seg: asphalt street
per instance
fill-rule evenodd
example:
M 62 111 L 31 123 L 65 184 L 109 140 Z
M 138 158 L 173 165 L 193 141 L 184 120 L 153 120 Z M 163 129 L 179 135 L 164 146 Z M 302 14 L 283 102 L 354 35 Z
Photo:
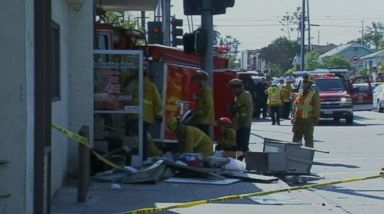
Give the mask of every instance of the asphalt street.
M 368 176 L 378 174 L 380 169 L 384 166 L 384 113 L 380 113 L 373 111 L 360 111 L 355 113 L 354 125 L 345 125 L 344 121 L 335 124 L 332 120 L 322 120 L 315 128 L 315 148 L 321 150 L 331 152 L 327 154 L 316 151 L 314 161 L 311 172 L 319 175 L 323 179 L 313 180 L 309 180 L 308 183 L 319 183 L 343 179 Z M 332 186 L 318 190 L 313 190 L 313 192 L 325 200 L 327 203 L 339 208 L 346 213 L 382 213 L 382 207 L 384 207 L 384 179 L 375 179 L 373 180 L 356 182 Z M 253 132 L 261 136 L 276 138 L 282 140 L 290 140 L 292 135 L 290 127 L 289 121 L 283 121 L 281 126 L 267 126 L 262 123 L 254 123 Z M 262 145 L 261 140 L 256 139 L 252 148 L 258 151 Z

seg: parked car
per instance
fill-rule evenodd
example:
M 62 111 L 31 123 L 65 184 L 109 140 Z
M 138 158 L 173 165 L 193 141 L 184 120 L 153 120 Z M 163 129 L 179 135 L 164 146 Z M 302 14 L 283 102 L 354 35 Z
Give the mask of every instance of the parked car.
M 377 85 L 373 90 L 373 106 L 375 110 L 376 108 L 378 112 L 383 112 L 384 106 L 384 82 L 383 84 Z
M 352 95 L 353 103 L 354 107 L 353 110 L 372 110 L 373 106 L 372 105 L 372 90 L 373 88 L 371 83 L 367 82 L 360 82 L 356 83 L 352 83 L 352 91 L 350 92 Z

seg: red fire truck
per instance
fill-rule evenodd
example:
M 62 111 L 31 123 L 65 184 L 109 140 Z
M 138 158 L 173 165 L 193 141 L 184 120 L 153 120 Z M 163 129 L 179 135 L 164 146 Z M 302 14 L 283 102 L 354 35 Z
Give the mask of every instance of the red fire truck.
M 96 36 L 96 49 L 113 50 L 119 49 L 126 50 L 143 50 L 144 59 L 141 63 L 146 65 L 149 68 L 152 81 L 156 84 L 163 100 L 163 108 L 165 112 L 161 125 L 156 124 L 152 129 L 153 131 L 152 136 L 156 141 L 167 142 L 175 142 L 173 134 L 168 132 L 166 128 L 167 121 L 173 116 L 181 115 L 185 112 L 195 107 L 197 101 L 196 96 L 198 89 L 197 84 L 192 79 L 196 71 L 201 68 L 202 56 L 185 52 L 181 49 L 160 45 L 152 44 L 148 45 L 144 34 L 137 31 L 130 31 L 104 24 L 97 26 Z M 228 60 L 220 57 L 214 57 L 214 69 L 212 74 L 215 111 L 215 119 L 222 117 L 232 117 L 229 113 L 229 107 L 233 100 L 233 95 L 228 86 L 229 80 L 237 76 L 235 72 L 228 69 Z M 122 82 L 124 77 L 114 70 L 120 70 L 116 68 L 107 72 L 104 70 L 103 76 L 108 75 L 112 77 L 102 77 L 108 81 L 115 80 L 112 84 L 96 84 L 94 87 L 99 89 L 98 85 L 101 85 L 101 91 L 107 91 L 103 88 L 115 88 L 113 99 L 107 99 L 104 92 L 101 97 L 101 101 L 94 105 L 105 109 L 114 108 L 122 105 L 121 102 L 126 98 L 130 98 L 122 92 L 126 86 Z M 127 130 L 127 127 L 114 127 L 114 129 Z M 108 118 L 116 118 L 116 116 L 112 116 L 102 120 L 111 120 Z M 215 137 L 219 132 L 215 130 Z M 122 97 L 115 100 L 114 97 Z M 113 59 L 107 59 L 106 60 L 113 61 Z M 101 75 L 95 75 L 96 78 Z M 121 122 L 117 124 L 125 124 Z

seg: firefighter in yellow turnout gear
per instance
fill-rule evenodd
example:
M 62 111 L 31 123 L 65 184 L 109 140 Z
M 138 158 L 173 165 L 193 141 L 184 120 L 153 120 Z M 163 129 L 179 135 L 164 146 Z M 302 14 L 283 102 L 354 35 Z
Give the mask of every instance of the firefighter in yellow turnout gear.
M 229 85 L 232 91 L 235 96 L 234 102 L 231 107 L 231 112 L 234 116 L 233 125 L 236 131 L 236 134 L 238 150 L 245 152 L 249 151 L 249 147 L 250 131 L 252 123 L 253 109 L 253 102 L 251 94 L 246 90 L 244 90 L 242 80 L 238 79 L 239 78 L 235 78 L 229 81 Z
M 199 87 L 199 91 L 196 97 L 197 99 L 197 108 L 193 111 L 194 125 L 205 133 L 209 136 L 210 135 L 209 131 L 210 127 L 214 124 L 214 109 L 213 94 L 211 89 L 208 85 L 207 83 L 208 77 L 208 73 L 204 71 L 200 70 L 198 70 L 195 75 L 193 79 L 196 81 Z
M 213 151 L 213 143 L 209 136 L 199 129 L 195 127 L 182 124 L 182 122 L 178 118 L 174 117 L 168 121 L 167 125 L 168 129 L 175 133 L 178 143 L 178 152 L 185 153 L 201 153 L 205 157 L 212 155 Z
M 147 160 L 147 152 L 148 148 L 147 137 L 147 132 L 149 132 L 150 126 L 154 124 L 155 121 L 161 122 L 163 117 L 162 101 L 161 100 L 160 94 L 156 86 L 149 78 L 149 70 L 145 67 L 143 81 L 144 95 L 143 106 L 144 104 L 143 121 L 143 160 Z M 133 105 L 138 105 L 138 93 L 139 83 L 136 75 L 128 84 L 126 91 L 132 98 L 130 104 Z
M 303 78 L 303 89 L 296 98 L 294 102 L 293 119 L 293 125 L 292 129 L 293 133 L 293 142 L 300 142 L 304 136 L 304 138 L 306 147 L 314 147 L 313 139 L 314 127 L 318 122 L 320 114 L 320 99 L 318 91 L 311 85 L 315 82 L 314 81 L 313 77 L 309 75 L 305 75 Z
M 232 126 L 232 122 L 229 118 L 225 117 L 221 117 L 218 122 L 219 128 L 220 126 L 220 132 L 221 130 L 220 136 L 218 139 L 218 145 L 216 146 L 216 150 L 232 151 L 236 151 L 237 149 L 236 136 L 236 131 Z
M 281 89 L 280 89 L 276 80 L 274 80 L 271 85 L 266 91 L 267 96 L 268 94 L 267 103 L 268 107 L 269 105 L 271 119 L 272 121 L 272 125 L 275 125 L 277 122 L 277 125 L 280 125 L 280 109 L 282 105 L 282 102 Z
M 288 119 L 290 114 L 291 108 L 292 103 L 291 103 L 292 83 L 292 79 L 288 77 L 285 79 L 285 83 L 281 86 L 281 94 L 283 103 L 281 111 L 281 118 Z

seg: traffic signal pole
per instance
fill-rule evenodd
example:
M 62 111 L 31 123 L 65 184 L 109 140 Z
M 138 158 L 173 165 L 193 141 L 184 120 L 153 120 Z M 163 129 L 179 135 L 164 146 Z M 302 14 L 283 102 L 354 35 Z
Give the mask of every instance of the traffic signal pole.
M 162 30 L 163 28 L 164 41 L 164 45 L 169 46 L 171 46 L 170 33 L 170 7 L 171 3 L 170 0 L 162 0 L 162 13 L 163 15 L 162 20 L 163 25 Z
M 203 55 L 202 69 L 207 72 L 210 77 L 208 80 L 208 84 L 213 90 L 213 16 L 211 10 L 211 0 L 208 1 L 202 1 L 203 5 L 203 11 L 201 17 L 201 25 L 203 30 L 205 30 L 207 38 L 206 37 L 207 41 L 204 54 Z M 209 134 L 212 139 L 214 134 L 213 126 L 209 126 Z
M 305 27 L 306 29 L 305 22 L 305 15 L 306 17 L 305 8 L 305 4 L 306 0 L 302 0 L 302 8 L 301 21 L 300 25 L 301 24 L 300 28 L 301 30 L 301 57 L 300 70 L 303 71 L 305 70 Z
M 201 17 L 201 25 L 203 30 L 205 30 L 207 38 L 207 43 L 205 51 L 203 55 L 202 69 L 208 73 L 210 77 L 209 80 L 209 84 L 212 88 L 213 84 L 212 78 L 213 76 L 213 16 L 211 10 L 211 1 L 202 1 L 203 5 L 203 9 Z

